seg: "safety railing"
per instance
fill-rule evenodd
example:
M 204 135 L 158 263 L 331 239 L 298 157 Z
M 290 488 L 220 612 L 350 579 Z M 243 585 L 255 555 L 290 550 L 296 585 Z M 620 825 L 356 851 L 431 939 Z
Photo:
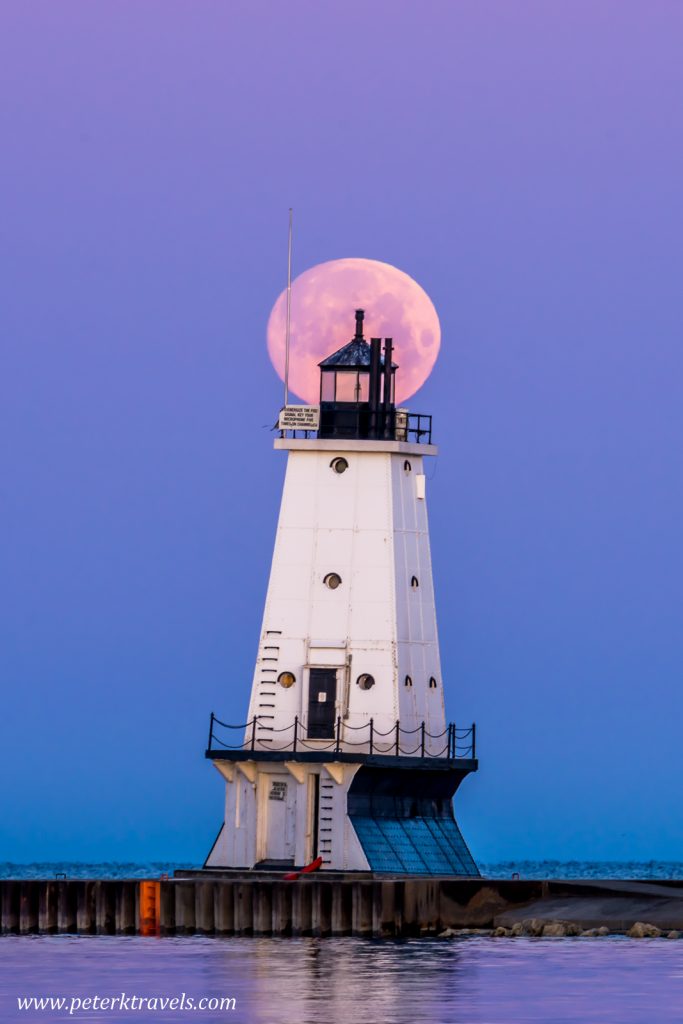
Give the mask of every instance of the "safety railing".
M 351 726 L 340 717 L 336 718 L 335 726 L 327 731 L 329 735 L 314 737 L 297 715 L 288 726 L 277 728 L 267 723 L 273 720 L 268 716 L 255 716 L 249 722 L 239 725 L 231 725 L 220 720 L 211 712 L 207 752 L 258 750 L 263 751 L 309 752 L 331 751 L 337 754 L 355 752 L 373 755 L 414 756 L 437 758 L 446 758 L 450 760 L 476 758 L 476 724 L 460 729 L 452 722 L 440 733 L 431 733 L 424 722 L 412 729 L 403 728 L 398 720 L 388 731 L 378 729 L 373 718 L 359 726 Z M 236 733 L 243 733 L 243 740 L 233 743 L 227 742 L 231 737 L 237 739 Z
M 355 407 L 350 404 L 346 407 L 322 411 L 319 430 L 303 429 L 279 429 L 280 437 L 292 440 L 329 439 L 352 440 L 392 440 L 431 445 L 432 441 L 432 414 L 415 413 L 400 409 L 380 410 L 375 424 L 371 423 L 367 406 L 361 405 Z
M 396 417 L 396 439 L 409 441 L 420 444 L 421 443 L 432 444 L 432 418 L 431 414 L 410 413 L 406 413 L 406 423 L 405 428 L 402 428 L 400 414 Z

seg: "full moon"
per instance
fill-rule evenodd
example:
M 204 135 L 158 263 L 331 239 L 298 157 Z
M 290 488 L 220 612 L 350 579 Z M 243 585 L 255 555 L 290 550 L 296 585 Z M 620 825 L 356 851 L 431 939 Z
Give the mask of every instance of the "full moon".
M 365 310 L 364 335 L 367 341 L 372 337 L 392 337 L 394 344 L 393 360 L 399 368 L 396 374 L 396 402 L 402 403 L 416 392 L 429 376 L 438 355 L 441 335 L 438 315 L 428 295 L 409 275 L 387 263 L 363 258 L 345 258 L 319 264 L 304 272 L 292 282 L 289 389 L 305 401 L 314 405 L 319 399 L 319 362 L 351 340 L 355 330 L 354 312 L 357 307 Z M 284 380 L 286 317 L 286 289 L 275 302 L 268 321 L 267 341 L 270 358 L 280 378 Z

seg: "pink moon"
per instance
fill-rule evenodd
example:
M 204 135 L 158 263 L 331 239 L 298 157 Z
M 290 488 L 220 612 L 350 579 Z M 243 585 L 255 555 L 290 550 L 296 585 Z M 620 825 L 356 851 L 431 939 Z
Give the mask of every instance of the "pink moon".
M 363 258 L 345 258 L 319 264 L 302 273 L 292 283 L 292 296 L 289 377 L 289 390 L 306 402 L 316 404 L 319 399 L 319 362 L 351 340 L 355 327 L 355 308 L 365 309 L 364 335 L 367 341 L 372 337 L 392 337 L 394 342 L 394 361 L 399 367 L 396 374 L 396 400 L 399 405 L 410 397 L 422 386 L 432 370 L 439 351 L 441 334 L 438 316 L 430 298 L 417 282 L 404 272 L 387 263 Z M 275 302 L 268 321 L 267 342 L 270 358 L 280 378 L 284 380 L 286 318 L 286 288 Z

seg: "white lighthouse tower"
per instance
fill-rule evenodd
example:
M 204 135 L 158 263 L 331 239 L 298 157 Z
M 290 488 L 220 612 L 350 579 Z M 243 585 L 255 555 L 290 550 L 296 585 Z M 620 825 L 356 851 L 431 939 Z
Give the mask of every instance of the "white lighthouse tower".
M 446 722 L 427 516 L 424 459 L 437 454 L 431 439 L 431 417 L 395 408 L 391 339 L 363 339 L 363 310 L 357 310 L 354 339 L 321 363 L 320 407 L 288 407 L 274 448 L 287 452 L 287 469 L 246 727 L 231 727 L 212 714 L 208 756 L 226 781 L 225 819 L 205 864 L 206 869 L 290 869 L 320 859 L 321 870 L 370 871 L 377 873 L 478 875 L 478 871 L 455 821 L 451 800 L 462 779 L 477 768 L 474 726 L 462 729 Z

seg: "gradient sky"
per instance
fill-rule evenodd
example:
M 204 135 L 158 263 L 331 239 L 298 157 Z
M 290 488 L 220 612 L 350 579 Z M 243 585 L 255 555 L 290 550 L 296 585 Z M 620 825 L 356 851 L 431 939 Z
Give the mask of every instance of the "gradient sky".
M 204 859 L 222 817 L 223 783 L 203 757 L 209 713 L 245 720 L 284 469 L 270 433 L 282 396 L 264 344 L 267 317 L 286 277 L 287 208 L 296 208 L 295 273 L 327 259 L 359 255 L 392 263 L 417 278 L 435 302 L 444 335 L 436 370 L 410 406 L 433 414 L 441 455 L 429 470 L 430 512 L 448 716 L 478 723 L 481 770 L 459 793 L 459 817 L 475 857 L 678 858 L 683 848 L 680 784 L 683 640 L 682 324 L 683 6 L 672 2 L 501 0 L 293 2 L 5 1 L 0 8 L 0 634 L 1 734 L 0 859 Z

